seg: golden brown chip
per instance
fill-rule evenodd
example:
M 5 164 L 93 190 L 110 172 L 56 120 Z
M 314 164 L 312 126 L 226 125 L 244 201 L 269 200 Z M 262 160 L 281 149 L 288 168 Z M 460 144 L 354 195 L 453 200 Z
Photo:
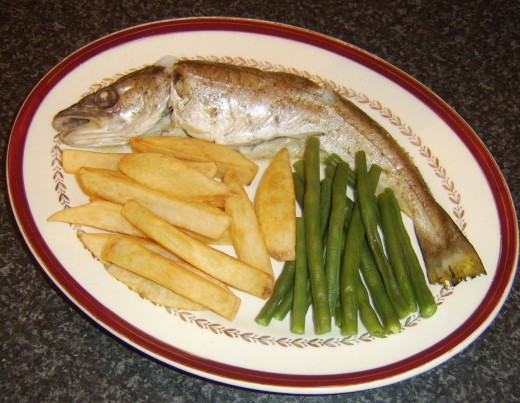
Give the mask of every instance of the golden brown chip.
M 170 197 L 140 184 L 120 173 L 102 169 L 82 168 L 77 175 L 78 182 L 85 193 L 91 197 L 99 198 L 116 203 L 123 204 L 130 200 L 136 200 L 172 224 L 207 238 L 216 240 L 221 238 L 229 227 L 230 218 L 221 210 L 200 204 Z
M 160 153 L 132 153 L 121 159 L 118 166 L 122 172 L 139 183 L 170 196 L 182 199 L 203 201 L 224 200 L 233 193 L 225 184 L 208 177 L 184 163 L 183 161 L 168 155 Z
M 271 256 L 279 261 L 289 261 L 295 259 L 296 227 L 296 213 L 294 183 L 288 150 L 283 147 L 272 160 L 262 176 L 255 195 L 254 205 L 264 240 Z
M 100 168 L 117 171 L 119 160 L 128 154 L 124 153 L 120 153 L 98 152 L 85 150 L 69 149 L 64 149 L 62 152 L 61 161 L 64 171 L 68 173 L 77 173 L 81 167 Z
M 228 290 L 188 270 L 169 259 L 162 256 L 133 241 L 121 237 L 109 241 L 102 251 L 102 258 L 161 285 L 202 305 L 230 320 L 234 318 L 240 305 L 240 299 Z
M 252 182 L 257 173 L 259 168 L 257 164 L 245 157 L 237 151 L 229 147 L 199 139 L 171 136 L 147 136 L 145 137 L 134 137 L 130 139 L 130 144 L 133 150 L 137 152 L 157 152 L 167 154 L 180 159 L 195 161 L 213 161 L 217 164 L 218 170 L 217 176 L 222 178 L 227 169 L 234 169 L 239 176 L 243 184 L 248 185 Z
M 254 206 L 239 179 L 235 171 L 229 169 L 224 176 L 224 183 L 228 185 L 236 194 L 228 198 L 225 203 L 225 210 L 231 218 L 230 233 L 236 253 L 239 259 L 251 265 L 260 269 L 272 277 L 274 277 L 270 256 L 265 244 L 255 212 Z
M 152 281 L 144 277 L 138 275 L 119 266 L 107 262 L 103 262 L 108 272 L 116 279 L 120 281 L 143 298 L 147 299 L 151 302 L 171 308 L 190 310 L 203 310 L 207 308 Z M 110 239 L 120 236 L 116 234 L 96 233 L 79 233 L 78 236 L 85 247 L 95 256 L 102 261 L 101 254 L 104 247 Z M 132 239 L 151 248 L 155 243 L 151 241 L 147 241 L 142 238 L 133 237 L 129 236 L 128 239 Z
M 47 221 L 58 221 L 73 224 L 83 225 L 108 231 L 132 235 L 143 236 L 143 234 L 132 225 L 121 215 L 122 205 L 102 200 L 96 200 L 87 204 L 73 207 L 58 211 L 49 217 Z
M 262 298 L 267 298 L 272 293 L 273 279 L 263 271 L 209 246 L 188 236 L 135 201 L 130 201 L 123 207 L 123 215 L 136 227 L 167 249 L 189 263 L 208 274 L 231 286 Z

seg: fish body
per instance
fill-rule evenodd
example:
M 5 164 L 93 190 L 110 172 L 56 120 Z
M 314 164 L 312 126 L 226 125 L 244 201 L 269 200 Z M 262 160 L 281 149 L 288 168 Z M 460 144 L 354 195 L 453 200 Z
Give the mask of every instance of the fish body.
M 142 134 L 144 128 L 150 128 L 171 108 L 171 125 L 181 128 L 191 136 L 235 147 L 263 144 L 273 139 L 297 137 L 319 134 L 322 146 L 329 153 L 336 153 L 352 164 L 357 151 L 364 150 L 368 161 L 379 165 L 383 170 L 383 183 L 393 188 L 401 204 L 411 215 L 431 283 L 455 285 L 463 279 L 486 273 L 481 261 L 473 247 L 450 217 L 435 200 L 419 172 L 408 155 L 385 129 L 354 105 L 329 88 L 297 75 L 280 72 L 269 72 L 257 69 L 203 61 L 180 60 L 169 66 L 155 66 L 157 75 L 171 84 L 169 93 L 161 86 L 160 94 L 155 93 L 154 85 L 146 83 L 150 71 L 143 71 L 144 78 L 141 83 L 137 71 L 130 79 L 139 83 L 143 104 L 151 103 L 155 113 L 152 117 L 144 108 L 138 109 L 135 119 L 138 125 L 117 130 L 103 139 L 102 130 L 90 137 L 79 130 L 81 122 L 67 121 L 67 115 L 86 120 L 86 114 L 77 111 L 95 101 L 96 93 L 57 115 L 53 125 L 59 132 L 67 128 L 60 120 L 72 127 L 72 136 L 65 132 L 62 136 L 64 142 L 71 145 L 107 145 L 114 139 L 114 144 L 128 136 Z M 124 114 L 123 109 L 113 105 L 98 116 L 89 118 L 100 126 L 109 119 L 110 114 Z M 125 94 L 118 94 L 118 103 L 125 99 Z M 111 88 L 126 87 L 117 82 Z
M 194 61 L 180 61 L 175 64 L 173 71 L 172 120 L 173 124 L 186 130 L 190 135 L 230 146 L 254 145 L 280 137 L 291 137 L 322 133 L 326 119 L 328 127 L 333 123 L 334 117 L 327 102 L 328 97 L 332 102 L 336 97 L 333 91 L 304 78 L 293 74 L 268 72 L 252 68 L 231 66 L 226 64 Z

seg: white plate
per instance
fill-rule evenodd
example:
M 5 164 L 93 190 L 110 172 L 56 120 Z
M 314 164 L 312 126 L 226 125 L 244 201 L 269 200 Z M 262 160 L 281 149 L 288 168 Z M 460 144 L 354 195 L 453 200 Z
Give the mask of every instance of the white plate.
M 7 165 L 10 199 L 20 228 L 31 250 L 45 271 L 70 300 L 112 333 L 131 345 L 167 364 L 213 380 L 259 390 L 308 394 L 348 392 L 394 383 L 432 368 L 462 350 L 482 332 L 496 315 L 508 293 L 516 270 L 518 235 L 515 212 L 506 184 L 491 156 L 472 130 L 453 110 L 421 84 L 389 64 L 355 47 L 313 32 L 278 24 L 240 19 L 205 18 L 164 21 L 136 27 L 99 39 L 69 56 L 48 73 L 29 95 L 15 123 L 9 145 Z M 309 332 L 303 338 L 290 333 L 287 321 L 263 328 L 252 320 L 264 302 L 238 292 L 244 301 L 235 320 L 230 322 L 210 313 L 169 312 L 140 298 L 108 275 L 102 266 L 82 246 L 76 236 L 76 229 L 65 224 L 46 222 L 47 217 L 65 205 L 76 205 L 86 201 L 71 175 L 63 174 L 59 161 L 59 149 L 51 123 L 54 114 L 78 100 L 89 89 L 89 85 L 156 61 L 166 54 L 182 57 L 209 57 L 268 68 L 297 70 L 303 74 L 332 81 L 355 103 L 386 128 L 411 155 L 439 202 L 452 216 L 479 252 L 488 274 L 447 290 L 431 287 L 440 305 L 436 315 L 427 321 L 413 316 L 405 322 L 402 334 L 375 340 L 362 332 L 357 338 L 342 338 L 338 331 L 319 337 Z

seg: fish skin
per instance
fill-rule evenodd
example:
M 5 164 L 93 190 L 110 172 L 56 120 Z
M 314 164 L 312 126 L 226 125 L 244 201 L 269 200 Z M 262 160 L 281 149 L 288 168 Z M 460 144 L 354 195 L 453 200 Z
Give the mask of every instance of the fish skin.
M 286 73 L 267 73 L 257 69 L 234 66 L 227 64 L 184 60 L 176 63 L 173 69 L 172 120 L 173 124 L 184 129 L 192 135 L 222 144 L 233 146 L 251 145 L 272 139 L 276 137 L 297 136 L 320 133 L 323 125 L 319 121 L 327 112 L 327 106 L 322 103 L 328 90 L 302 77 Z M 302 114 L 302 110 L 311 116 L 308 120 Z
M 435 200 L 424 180 L 408 155 L 385 129 L 353 104 L 329 89 L 303 77 L 287 73 L 262 71 L 258 69 L 227 64 L 192 60 L 176 61 L 172 68 L 172 89 L 169 101 L 173 109 L 171 119 L 174 126 L 181 127 L 192 136 L 231 146 L 255 145 L 278 137 L 297 137 L 320 134 L 321 146 L 329 153 L 335 152 L 352 165 L 356 151 L 364 150 L 368 161 L 380 165 L 383 170 L 382 179 L 384 186 L 393 187 L 401 205 L 412 217 L 417 238 L 422 252 L 430 283 L 457 285 L 461 280 L 486 273 L 477 252 L 451 218 Z M 166 75 L 171 70 L 165 69 Z
M 61 141 L 67 145 L 81 147 L 127 145 L 129 137 L 146 133 L 159 121 L 167 109 L 171 92 L 171 75 L 166 68 L 162 66 L 152 65 L 123 76 L 113 83 L 97 91 L 82 98 L 79 102 L 60 112 L 55 116 L 52 123 L 55 130 L 61 133 Z

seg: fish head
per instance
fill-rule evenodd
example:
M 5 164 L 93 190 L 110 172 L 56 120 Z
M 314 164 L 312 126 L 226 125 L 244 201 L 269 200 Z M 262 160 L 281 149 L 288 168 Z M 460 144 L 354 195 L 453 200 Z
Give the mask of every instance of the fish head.
M 56 114 L 52 123 L 55 130 L 59 132 L 61 141 L 67 145 L 80 147 L 113 146 L 127 144 L 129 137 L 140 135 L 147 132 L 159 122 L 168 109 L 171 90 L 171 76 L 167 69 L 162 66 L 152 65 L 123 76 L 114 82 L 84 97 L 80 101 Z

